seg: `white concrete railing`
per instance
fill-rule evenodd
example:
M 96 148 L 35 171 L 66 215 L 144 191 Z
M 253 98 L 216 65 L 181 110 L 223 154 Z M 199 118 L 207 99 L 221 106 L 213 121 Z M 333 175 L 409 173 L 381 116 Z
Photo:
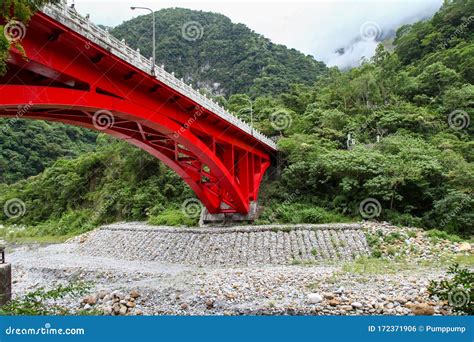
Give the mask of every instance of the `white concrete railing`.
M 151 75 L 152 69 L 152 62 L 136 51 L 126 45 L 126 43 L 110 35 L 108 31 L 103 29 L 92 23 L 86 18 L 82 16 L 65 4 L 61 3 L 47 5 L 42 8 L 42 12 L 90 40 L 92 42 L 102 47 L 130 64 Z M 161 82 L 167 85 L 179 93 L 192 100 L 202 107 L 213 113 L 242 130 L 273 149 L 277 149 L 276 145 L 271 139 L 254 129 L 249 125 L 240 119 L 231 114 L 215 102 L 175 77 L 175 76 L 165 71 L 164 68 L 155 65 L 155 77 Z

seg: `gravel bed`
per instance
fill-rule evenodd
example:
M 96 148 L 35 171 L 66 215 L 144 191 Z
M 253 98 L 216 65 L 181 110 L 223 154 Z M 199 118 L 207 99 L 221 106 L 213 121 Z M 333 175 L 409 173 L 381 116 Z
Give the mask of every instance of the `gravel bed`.
M 354 258 L 367 255 L 370 251 L 365 238 L 365 230 L 375 234 L 380 228 L 388 236 L 397 229 L 383 224 L 366 224 L 362 226 L 337 225 L 285 227 L 234 227 L 227 235 L 220 229 L 216 232 L 209 228 L 202 232 L 172 228 L 153 228 L 140 223 L 107 226 L 75 238 L 65 243 L 47 246 L 17 246 L 6 255 L 13 266 L 13 293 L 15 298 L 40 287 L 52 288 L 59 284 L 82 281 L 92 284 L 91 292 L 83 298 L 68 298 L 61 300 L 61 305 L 73 310 L 97 310 L 109 315 L 159 315 L 163 314 L 192 315 L 355 315 L 390 314 L 401 315 L 420 314 L 453 315 L 446 303 L 430 299 L 427 292 L 429 280 L 445 277 L 445 269 L 425 266 L 416 269 L 402 269 L 396 272 L 361 273 L 349 271 L 345 266 L 352 265 Z M 401 238 L 392 245 L 408 246 L 407 253 L 413 250 L 412 246 L 418 244 L 430 252 L 421 252 L 412 256 L 427 261 L 438 251 L 418 232 L 405 239 L 401 229 Z M 448 251 L 471 247 L 442 241 L 439 245 Z

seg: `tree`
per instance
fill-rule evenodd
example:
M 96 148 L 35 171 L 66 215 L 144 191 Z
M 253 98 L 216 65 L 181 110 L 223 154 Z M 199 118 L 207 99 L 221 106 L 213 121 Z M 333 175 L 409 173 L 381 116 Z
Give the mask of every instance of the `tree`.
M 423 93 L 429 96 L 437 96 L 441 94 L 448 87 L 457 85 L 461 79 L 459 75 L 455 70 L 448 68 L 440 62 L 436 62 L 428 66 L 418 77 L 419 82 L 421 90 Z
M 34 13 L 36 11 L 42 6 L 49 3 L 56 3 L 61 0 L 2 0 L 0 7 L 0 17 L 5 24 L 0 26 L 0 32 L 5 32 L 5 25 L 14 20 L 21 22 L 26 25 Z M 21 42 L 15 42 L 11 43 L 7 38 L 7 35 L 1 33 L 0 38 L 0 76 L 6 72 L 6 61 L 8 57 L 8 50 L 11 44 L 14 44 L 21 49 Z

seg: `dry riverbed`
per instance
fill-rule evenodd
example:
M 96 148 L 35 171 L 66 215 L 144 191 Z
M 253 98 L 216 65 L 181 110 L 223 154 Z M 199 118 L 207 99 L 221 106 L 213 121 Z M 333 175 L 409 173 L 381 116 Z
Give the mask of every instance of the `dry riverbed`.
M 92 288 L 86 297 L 61 299 L 61 304 L 73 310 L 85 309 L 116 315 L 148 315 L 167 314 L 190 315 L 293 314 L 344 315 L 375 314 L 438 314 L 447 315 L 452 313 L 446 303 L 429 298 L 427 290 L 429 280 L 444 278 L 447 266 L 454 260 L 464 260 L 467 264 L 472 263 L 472 249 L 469 243 L 451 242 L 447 240 L 428 238 L 425 233 L 415 229 L 391 227 L 385 224 L 365 224 L 362 228 L 369 241 L 370 249 L 378 249 L 381 259 L 357 254 L 352 259 L 332 261 L 328 258 L 319 260 L 315 252 L 313 260 L 286 259 L 282 264 L 197 265 L 192 263 L 168 263 L 161 260 L 148 260 L 136 257 L 120 258 L 120 247 L 126 249 L 125 241 L 117 244 L 115 253 L 84 253 L 89 247 L 109 249 L 113 242 L 107 239 L 100 241 L 100 234 L 93 236 L 94 232 L 65 243 L 46 246 L 31 245 L 14 247 L 7 256 L 13 267 L 14 296 L 20 296 L 39 287 L 52 288 L 56 285 L 79 281 L 90 283 Z M 95 239 L 88 248 L 82 248 L 88 239 Z M 134 240 L 133 230 L 129 230 L 129 239 Z M 288 227 L 283 232 L 290 234 Z

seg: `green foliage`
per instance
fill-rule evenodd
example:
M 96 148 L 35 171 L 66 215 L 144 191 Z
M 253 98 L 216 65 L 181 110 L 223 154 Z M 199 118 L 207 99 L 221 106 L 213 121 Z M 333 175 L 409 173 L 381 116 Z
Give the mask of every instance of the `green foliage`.
M 12 300 L 6 304 L 0 307 L 0 315 L 40 315 L 44 316 L 49 315 L 71 315 L 76 313 L 63 306 L 53 303 L 56 301 L 66 297 L 78 297 L 85 294 L 90 289 L 90 285 L 83 283 L 73 283 L 66 285 L 60 285 L 55 288 L 48 290 L 40 288 L 21 297 Z M 86 312 L 79 312 L 79 314 L 83 314 Z
M 60 1 L 58 0 L 3 0 L 0 4 L 0 18 L 4 20 L 6 24 L 11 20 L 17 20 L 26 24 L 27 24 L 33 14 L 42 6 L 48 3 L 55 3 Z M 6 72 L 6 61 L 8 57 L 8 50 L 10 46 L 10 43 L 4 34 L 0 34 L 0 76 Z M 21 43 L 14 43 L 17 48 L 21 50 Z M 4 33 L 4 26 L 0 24 L 0 32 Z
M 271 223 L 310 223 L 314 224 L 336 222 L 346 222 L 349 220 L 345 217 L 316 206 L 308 204 L 296 203 L 292 203 L 288 204 L 276 204 L 265 209 L 259 219 L 262 223 L 266 222 Z
M 454 242 L 459 242 L 463 241 L 459 236 L 447 233 L 446 231 L 442 231 L 435 229 L 431 229 L 433 230 L 428 230 L 426 233 L 428 237 L 436 239 L 441 239 L 448 240 Z
M 369 246 L 372 252 L 372 257 L 375 258 L 381 258 L 382 256 L 381 246 L 383 241 L 381 236 L 375 234 L 367 233 L 366 234 L 366 239 Z
M 448 273 L 451 276 L 441 281 L 436 281 L 432 280 L 429 285 L 428 290 L 431 296 L 435 296 L 443 300 L 447 300 L 449 305 L 451 305 L 454 311 L 461 312 L 470 315 L 474 315 L 474 273 L 468 268 L 461 268 L 458 264 L 454 264 L 449 268 Z
M 148 220 L 149 223 L 155 225 L 178 226 L 196 226 L 200 217 L 192 218 L 188 216 L 179 209 L 168 209 L 156 216 L 151 216 Z
M 166 69 L 175 72 L 178 77 L 183 77 L 186 82 L 211 91 L 216 94 L 228 94 L 247 93 L 253 97 L 265 94 L 276 94 L 288 91 L 291 83 L 313 84 L 316 78 L 327 70 L 324 64 L 293 49 L 289 49 L 282 45 L 272 43 L 269 39 L 257 34 L 244 25 L 232 23 L 230 19 L 222 15 L 210 12 L 196 11 L 180 8 L 169 8 L 155 12 L 156 20 L 157 62 L 164 64 Z M 151 56 L 152 42 L 151 14 L 137 17 L 114 28 L 111 33 L 120 39 L 124 39 L 134 49 L 139 48 L 144 55 Z M 184 24 L 197 21 L 202 29 L 202 36 L 195 40 L 188 40 L 183 37 Z
M 1 121 L 0 126 L 0 183 L 12 183 L 31 176 L 37 175 L 47 167 L 51 166 L 57 159 L 67 157 L 67 158 L 74 157 L 82 153 L 92 151 L 96 140 L 97 134 L 92 131 L 62 124 L 34 121 L 11 119 Z
M 71 160 L 60 160 L 38 176 L 14 184 L 10 186 L 0 185 L 0 202 L 2 206 L 8 199 L 19 198 L 24 202 L 26 210 L 24 215 L 18 218 L 8 218 L 4 211 L 0 211 L 0 222 L 10 225 L 28 226 L 28 230 L 22 235 L 57 236 L 82 233 L 98 225 L 119 220 L 144 220 L 149 215 L 155 215 L 168 207 L 179 205 L 186 199 L 192 197 L 192 192 L 173 171 L 165 167 L 154 157 L 123 142 L 118 142 L 114 139 L 101 136 L 97 151 Z

